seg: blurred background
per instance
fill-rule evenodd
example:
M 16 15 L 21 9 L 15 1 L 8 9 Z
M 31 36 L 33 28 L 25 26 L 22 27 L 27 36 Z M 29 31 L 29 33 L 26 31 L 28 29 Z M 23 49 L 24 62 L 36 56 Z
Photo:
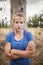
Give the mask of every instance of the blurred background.
M 25 29 L 26 29 L 31 32 L 32 32 L 32 33 L 34 36 L 34 41 L 36 44 L 36 57 L 31 59 L 31 65 L 43 65 L 43 0 L 0 0 L 0 65 L 9 65 L 9 60 L 6 59 L 4 52 L 5 39 L 7 34 L 12 31 L 11 27 L 11 23 L 14 15 L 19 12 L 20 12 L 24 13 L 25 21 L 26 19 L 25 25 Z

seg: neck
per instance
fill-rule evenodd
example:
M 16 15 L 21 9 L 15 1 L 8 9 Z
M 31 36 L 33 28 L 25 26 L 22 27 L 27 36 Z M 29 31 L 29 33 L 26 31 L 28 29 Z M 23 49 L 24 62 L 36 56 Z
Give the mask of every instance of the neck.
M 23 29 L 22 31 L 15 31 L 15 35 L 23 35 L 23 31 L 24 33 Z

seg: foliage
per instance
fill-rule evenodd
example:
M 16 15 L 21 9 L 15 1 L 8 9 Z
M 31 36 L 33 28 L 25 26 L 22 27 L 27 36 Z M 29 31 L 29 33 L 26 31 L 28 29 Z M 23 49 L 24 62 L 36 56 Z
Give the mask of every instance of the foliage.
M 4 20 L 3 18 L 1 22 L 0 20 L 0 28 L 8 28 L 9 27 L 7 23 L 8 21 L 6 19 L 7 22 L 4 21 Z M 4 24 L 4 22 L 5 22 L 5 23 Z
M 29 18 L 28 24 L 27 22 L 28 27 L 38 27 L 38 26 L 42 28 L 43 28 L 43 14 L 38 15 L 40 16 L 36 15 L 33 17 Z

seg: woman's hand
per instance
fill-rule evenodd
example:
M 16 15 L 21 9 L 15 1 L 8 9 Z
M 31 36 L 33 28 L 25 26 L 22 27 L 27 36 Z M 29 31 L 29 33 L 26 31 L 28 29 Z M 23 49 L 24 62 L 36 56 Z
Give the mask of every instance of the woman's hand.
M 29 41 L 27 46 L 25 50 L 34 51 L 35 51 L 35 45 L 34 41 Z
M 28 47 L 29 45 L 29 49 L 32 50 L 30 51 L 35 50 L 35 43 L 31 41 L 30 43 L 29 41 Z

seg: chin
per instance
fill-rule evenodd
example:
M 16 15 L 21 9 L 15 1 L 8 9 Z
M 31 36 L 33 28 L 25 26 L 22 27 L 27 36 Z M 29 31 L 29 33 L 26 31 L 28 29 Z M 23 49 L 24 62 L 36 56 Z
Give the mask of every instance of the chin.
M 21 30 L 17 30 L 17 32 L 21 32 Z
M 21 30 L 17 30 L 17 32 L 21 32 L 23 30 L 19 29 Z

